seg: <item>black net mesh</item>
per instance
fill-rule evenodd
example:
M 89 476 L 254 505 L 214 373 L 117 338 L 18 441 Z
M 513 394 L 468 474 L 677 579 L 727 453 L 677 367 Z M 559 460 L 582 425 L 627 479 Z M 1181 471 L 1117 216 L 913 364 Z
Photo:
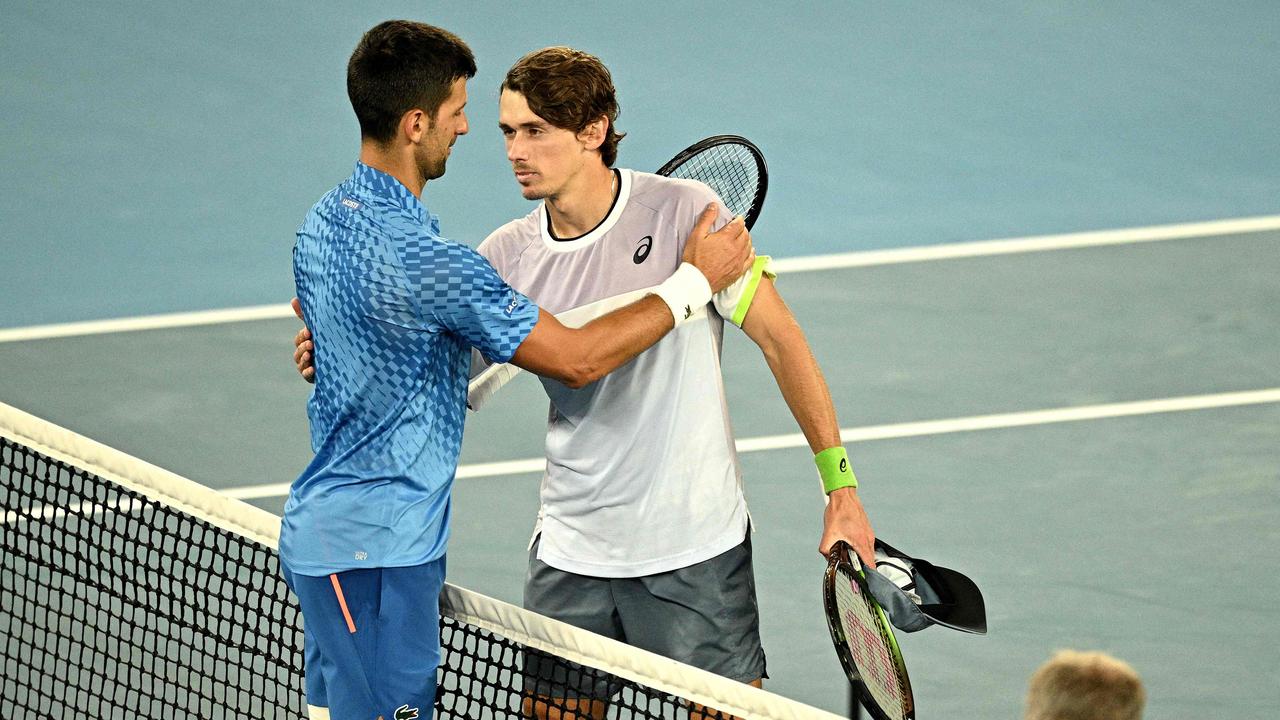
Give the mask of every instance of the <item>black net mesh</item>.
M 301 634 L 297 610 L 280 575 L 274 550 L 234 533 L 217 527 L 0 437 L 0 509 L 3 513 L 0 567 L 0 717 L 10 720 L 25 718 L 303 718 Z
M 680 698 L 553 655 L 526 648 L 519 643 L 487 631 L 466 625 L 447 617 L 442 620 L 442 662 L 436 706 L 436 718 L 572 717 L 574 713 L 594 712 L 586 717 L 631 718 L 715 718 L 730 717 L 708 708 L 693 706 Z

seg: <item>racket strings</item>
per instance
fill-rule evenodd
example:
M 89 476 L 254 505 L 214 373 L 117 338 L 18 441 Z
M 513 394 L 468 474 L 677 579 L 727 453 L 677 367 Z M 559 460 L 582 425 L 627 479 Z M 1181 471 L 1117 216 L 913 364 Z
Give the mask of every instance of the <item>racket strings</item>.
M 759 168 L 756 158 L 748 148 L 738 143 L 712 147 L 695 154 L 670 172 L 671 177 L 699 180 L 712 188 L 734 215 L 750 216 L 759 203 Z
M 865 686 L 878 706 L 893 720 L 904 719 L 903 681 L 887 639 L 878 621 L 876 608 L 870 605 L 853 577 L 841 568 L 836 584 L 836 598 L 840 621 L 851 658 Z

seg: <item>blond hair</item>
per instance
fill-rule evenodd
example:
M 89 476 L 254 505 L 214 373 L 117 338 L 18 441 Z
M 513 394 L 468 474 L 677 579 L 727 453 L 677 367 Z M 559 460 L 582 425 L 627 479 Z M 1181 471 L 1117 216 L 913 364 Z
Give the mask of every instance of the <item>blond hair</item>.
M 1064 650 L 1057 653 L 1037 670 L 1031 678 L 1026 704 L 1025 720 L 1140 720 L 1146 697 L 1141 679 L 1129 664 L 1101 652 L 1084 652 Z

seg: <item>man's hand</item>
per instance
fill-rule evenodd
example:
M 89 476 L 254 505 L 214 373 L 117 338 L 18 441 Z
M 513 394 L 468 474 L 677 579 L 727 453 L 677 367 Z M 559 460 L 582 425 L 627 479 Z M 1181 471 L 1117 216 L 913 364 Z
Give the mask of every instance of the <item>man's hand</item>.
M 682 260 L 696 267 L 706 278 L 714 294 L 729 286 L 753 265 L 755 259 L 750 236 L 741 217 L 735 218 L 718 231 L 709 234 L 710 229 L 718 214 L 718 207 L 713 202 L 704 210 L 689 235 L 684 250 Z
M 310 330 L 306 327 L 299 299 L 295 296 L 291 302 L 291 306 L 299 319 L 304 321 L 304 325 L 297 333 L 294 340 L 294 361 L 299 373 L 307 382 L 314 383 L 315 379 L 315 371 L 312 354 L 314 347 L 311 337 Z
M 837 540 L 844 540 L 856 551 L 863 564 L 870 568 L 875 568 L 874 542 L 875 536 L 855 488 L 846 487 L 834 491 L 828 496 L 829 502 L 826 508 L 824 518 L 824 530 L 819 550 L 825 557 Z

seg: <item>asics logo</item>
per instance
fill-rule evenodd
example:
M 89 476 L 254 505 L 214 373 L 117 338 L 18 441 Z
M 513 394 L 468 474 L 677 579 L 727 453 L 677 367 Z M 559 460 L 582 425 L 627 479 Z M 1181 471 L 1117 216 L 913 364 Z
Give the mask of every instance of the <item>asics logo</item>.
M 640 239 L 640 244 L 635 251 L 633 255 L 633 262 L 638 265 L 644 262 L 647 258 L 651 250 L 653 242 L 652 236 L 647 235 Z

